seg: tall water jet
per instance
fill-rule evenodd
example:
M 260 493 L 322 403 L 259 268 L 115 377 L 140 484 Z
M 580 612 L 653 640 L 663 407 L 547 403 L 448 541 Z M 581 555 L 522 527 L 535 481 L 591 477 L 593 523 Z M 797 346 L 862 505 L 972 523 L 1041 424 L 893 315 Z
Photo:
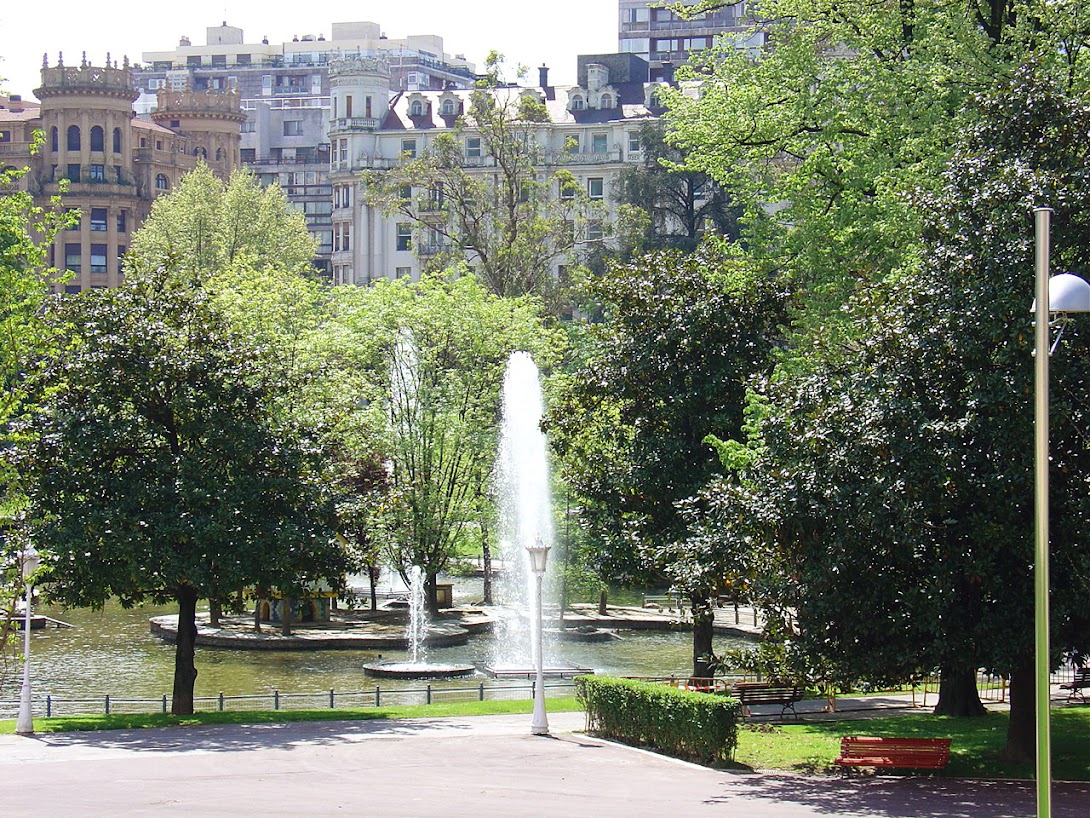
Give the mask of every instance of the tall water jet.
M 543 414 L 543 399 L 538 368 L 527 352 L 516 352 L 510 357 L 504 378 L 502 420 L 496 473 L 497 493 L 500 515 L 501 554 L 504 570 L 498 587 L 500 602 L 510 608 L 528 612 L 533 596 L 533 578 L 526 549 L 539 539 L 546 544 L 553 544 L 553 514 L 546 441 L 540 425 Z M 530 668 L 536 659 L 532 646 L 537 643 L 535 616 L 524 618 L 507 617 L 499 626 L 494 666 Z

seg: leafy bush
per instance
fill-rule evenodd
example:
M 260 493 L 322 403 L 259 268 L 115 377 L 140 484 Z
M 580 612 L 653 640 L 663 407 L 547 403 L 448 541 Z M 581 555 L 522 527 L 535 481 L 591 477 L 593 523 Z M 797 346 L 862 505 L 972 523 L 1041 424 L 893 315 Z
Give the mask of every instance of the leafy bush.
M 649 745 L 666 754 L 706 762 L 731 760 L 737 744 L 737 726 L 740 704 L 729 697 L 679 690 L 662 684 L 595 676 L 583 676 L 576 679 L 576 695 L 586 710 L 588 731 L 600 736 L 635 745 Z

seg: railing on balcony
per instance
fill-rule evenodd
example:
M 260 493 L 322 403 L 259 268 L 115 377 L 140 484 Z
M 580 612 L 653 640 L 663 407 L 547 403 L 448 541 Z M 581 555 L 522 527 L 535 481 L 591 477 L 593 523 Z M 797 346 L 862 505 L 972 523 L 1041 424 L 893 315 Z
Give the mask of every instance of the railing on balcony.
M 329 128 L 330 133 L 358 130 L 375 130 L 379 127 L 380 122 L 377 118 L 371 117 L 352 117 L 350 118 L 339 118 L 331 120 Z

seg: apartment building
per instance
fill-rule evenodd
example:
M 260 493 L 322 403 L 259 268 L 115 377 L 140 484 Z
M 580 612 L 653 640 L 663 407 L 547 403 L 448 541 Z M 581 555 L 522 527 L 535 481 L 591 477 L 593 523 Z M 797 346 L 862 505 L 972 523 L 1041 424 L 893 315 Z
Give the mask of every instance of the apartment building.
M 117 285 L 123 276 L 123 261 L 131 235 L 149 214 L 155 198 L 175 188 L 181 177 L 203 159 L 224 179 L 241 161 L 239 128 L 244 119 L 235 90 L 201 91 L 183 89 L 161 93 L 152 119 L 137 118 L 132 105 L 139 95 L 128 60 L 93 66 L 84 57 L 79 65 L 67 66 L 60 55 L 55 66 L 43 62 L 40 87 L 34 92 L 40 104 L 25 103 L 18 97 L 0 98 L 0 158 L 5 166 L 30 169 L 18 184 L 45 207 L 59 194 L 63 205 L 81 211 L 79 223 L 58 235 L 48 254 L 51 265 L 71 273 L 71 279 L 54 285 L 68 292 Z M 38 131 L 46 137 L 37 153 L 31 149 Z
M 330 36 L 308 34 L 294 37 L 290 42 L 270 43 L 267 37 L 256 43 L 245 43 L 243 29 L 224 24 L 207 28 L 205 45 L 195 45 L 185 36 L 173 50 L 143 52 L 143 66 L 135 69 L 135 81 L 141 92 L 136 104 L 139 111 L 153 111 L 159 91 L 189 88 L 196 90 L 237 90 L 244 115 L 241 149 L 242 160 L 264 183 L 279 182 L 293 207 L 304 213 L 311 234 L 318 242 L 317 266 L 329 273 L 333 248 L 329 129 L 330 111 L 330 64 L 347 56 L 381 59 L 389 68 L 389 90 L 411 92 L 473 87 L 475 67 L 462 56 L 445 53 L 443 39 L 434 35 L 415 35 L 400 39 L 388 39 L 376 22 L 333 22 Z
M 671 79 L 673 69 L 687 61 L 691 55 L 712 47 L 718 39 L 725 38 L 736 47 L 749 50 L 758 50 L 764 43 L 764 33 L 756 29 L 749 11 L 750 0 L 745 0 L 710 11 L 699 13 L 691 19 L 684 19 L 668 8 L 660 7 L 660 0 L 618 0 L 619 19 L 618 28 L 618 47 L 620 52 L 636 54 L 649 62 L 651 80 Z M 684 5 L 695 5 L 689 1 Z
M 329 130 L 332 157 L 330 178 L 333 186 L 333 282 L 339 284 L 365 285 L 379 278 L 418 277 L 430 258 L 442 249 L 435 240 L 414 241 L 414 225 L 368 205 L 360 172 L 386 170 L 429 149 L 438 135 L 454 131 L 458 118 L 468 107 L 472 91 L 453 88 L 390 93 L 390 68 L 383 60 L 352 56 L 330 64 L 332 118 Z M 538 86 L 494 89 L 500 106 L 527 94 L 545 106 L 547 120 L 533 125 L 526 137 L 535 141 L 541 158 L 537 178 L 554 195 L 564 195 L 551 179 L 561 167 L 573 173 L 588 201 L 597 202 L 602 217 L 583 224 L 588 243 L 608 239 L 610 219 L 615 215 L 615 183 L 620 170 L 640 161 L 639 124 L 659 114 L 655 93 L 662 84 L 648 81 L 648 62 L 632 54 L 586 55 L 578 58 L 578 84 L 567 86 L 549 85 L 547 68 L 540 69 Z M 494 173 L 495 160 L 482 151 L 482 140 L 470 130 L 462 133 L 464 166 L 486 175 Z M 570 259 L 558 258 L 555 263 L 557 276 Z M 466 256 L 472 265 L 472 250 Z

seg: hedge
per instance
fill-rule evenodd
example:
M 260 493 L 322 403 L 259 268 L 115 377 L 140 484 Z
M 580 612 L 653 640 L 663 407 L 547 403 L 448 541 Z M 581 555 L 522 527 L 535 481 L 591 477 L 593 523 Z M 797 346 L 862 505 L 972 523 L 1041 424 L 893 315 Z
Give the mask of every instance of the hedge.
M 666 754 L 704 762 L 732 760 L 737 743 L 737 726 L 741 705 L 730 697 L 681 690 L 662 684 L 600 676 L 576 677 L 576 693 L 586 712 L 588 733 L 638 746 L 650 746 Z

